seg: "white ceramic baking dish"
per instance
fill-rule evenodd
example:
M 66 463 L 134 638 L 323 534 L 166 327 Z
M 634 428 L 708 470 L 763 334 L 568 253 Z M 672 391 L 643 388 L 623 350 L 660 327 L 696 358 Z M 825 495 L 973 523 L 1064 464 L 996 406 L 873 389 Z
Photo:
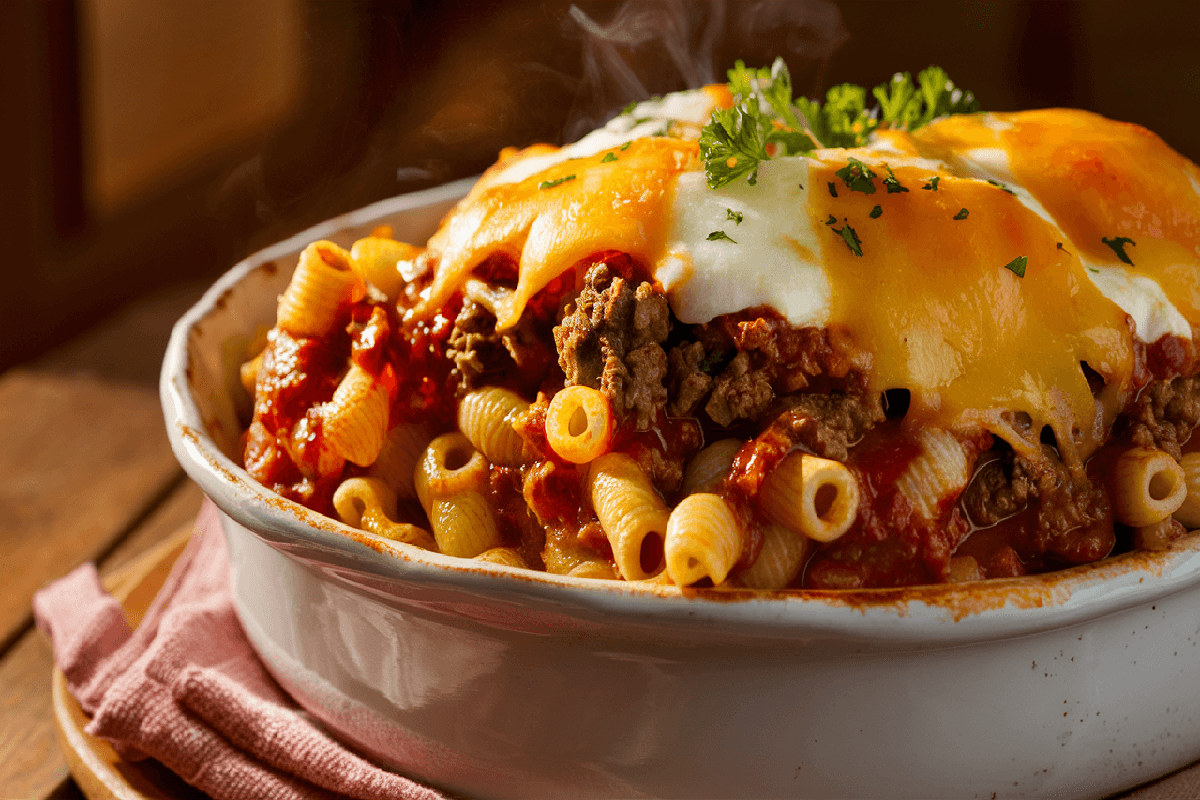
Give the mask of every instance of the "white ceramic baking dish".
M 1098 797 L 1160 775 L 1200 757 L 1200 534 L 1189 535 L 1164 552 L 1131 554 L 1045 576 L 953 586 L 874 591 L 761 594 L 589 581 L 453 559 L 391 543 L 308 511 L 257 485 L 238 464 L 238 440 L 249 403 L 236 376 L 249 340 L 273 323 L 276 304 L 303 245 L 325 237 L 345 245 L 385 222 L 404 240 L 423 242 L 470 184 L 462 182 L 382 202 L 318 226 L 239 263 L 176 325 L 165 360 L 160 388 L 170 441 L 183 467 L 224 512 L 238 612 L 253 644 L 279 682 L 335 735 L 380 763 L 459 795 L 484 797 L 876 797 L 913 798 Z

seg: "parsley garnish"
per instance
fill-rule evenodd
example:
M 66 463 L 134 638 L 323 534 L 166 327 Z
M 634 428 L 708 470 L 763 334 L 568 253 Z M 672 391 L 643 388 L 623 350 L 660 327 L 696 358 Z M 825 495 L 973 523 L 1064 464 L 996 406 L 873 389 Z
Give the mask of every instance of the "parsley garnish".
M 620 113 L 620 115 L 631 115 L 635 109 L 638 104 L 638 101 L 631 101 Z
M 1004 266 L 1007 269 L 1016 274 L 1018 278 L 1023 278 L 1025 273 L 1028 260 L 1027 256 L 1019 256 Z
M 576 174 L 572 174 L 558 179 L 542 181 L 539 185 L 539 189 L 543 190 L 557 186 L 565 182 L 576 179 Z
M 1010 189 L 1004 184 L 994 180 L 988 179 L 987 182 L 992 185 L 1012 195 L 1016 195 L 1014 191 Z
M 722 230 L 711 231 L 707 237 L 707 241 L 726 240 L 732 243 L 736 244 L 737 242 L 731 238 Z
M 1115 237 L 1111 239 L 1106 237 L 1102 237 L 1102 242 L 1113 250 L 1121 261 L 1131 266 L 1134 265 L 1124 248 L 1126 244 L 1136 246 L 1136 244 L 1132 239 L 1125 237 Z
M 838 197 L 836 186 L 834 182 L 830 182 L 827 184 L 830 195 L 833 197 Z
M 735 224 L 740 225 L 743 220 L 743 212 L 736 212 L 731 209 L 727 209 L 727 220 L 735 221 Z
M 969 210 L 964 207 L 952 218 L 955 220 L 963 220 L 968 218 L 969 214 Z
M 1100 272 L 1100 270 L 1096 268 L 1091 267 L 1087 267 L 1088 271 L 1097 274 L 1101 273 Z
M 879 218 L 883 212 L 881 205 L 875 205 L 869 214 L 870 218 L 875 219 Z
M 888 175 L 883 181 L 888 193 L 893 193 L 908 192 L 909 190 L 901 184 L 890 167 L 885 162 L 884 167 L 887 171 Z
M 871 132 L 878 128 L 914 130 L 940 116 L 979 111 L 979 106 L 972 93 L 957 89 L 944 71 L 937 67 L 930 67 L 919 73 L 915 84 L 909 73 L 896 73 L 889 82 L 875 87 L 870 93 L 879 104 L 875 108 L 867 109 L 867 93 L 864 87 L 848 84 L 832 87 L 827 93 L 824 105 L 801 98 L 795 102 L 810 127 L 809 131 L 825 147 L 856 147 L 865 144 Z
M 699 140 L 709 188 L 718 188 L 742 177 L 755 184 L 758 164 L 770 158 L 764 146 L 771 142 L 779 147 L 778 155 L 801 155 L 817 147 L 856 147 L 865 144 L 871 132 L 879 128 L 913 130 L 942 115 L 979 111 L 979 106 L 972 94 L 957 89 L 942 69 L 933 66 L 921 72 L 915 83 L 909 73 L 897 73 L 890 82 L 875 87 L 871 94 L 879 104 L 868 110 L 866 88 L 849 84 L 832 87 L 823 102 L 793 97 L 790 76 L 783 60 L 778 58 L 770 68 L 748 68 L 739 60 L 729 74 L 729 86 L 735 105 L 729 109 L 715 109 Z
M 702 130 L 700 141 L 700 149 L 705 162 L 705 173 L 709 188 L 718 188 L 744 176 L 750 185 L 756 185 L 759 162 L 769 159 L 765 147 L 767 140 L 767 132 L 764 121 L 757 109 L 752 109 L 748 101 L 728 109 L 714 109 L 711 123 Z
M 614 152 L 609 151 L 601 160 L 600 163 L 607 163 L 617 161 L 618 159 Z
M 623 151 L 628 149 L 632 143 L 631 141 L 626 141 L 621 145 L 619 149 Z
M 940 180 L 940 176 L 933 176 L 927 183 L 923 185 L 922 189 L 934 191 L 938 191 L 938 184 Z
M 723 351 L 715 350 L 706 355 L 698 364 L 698 369 L 706 374 L 712 375 L 725 357 Z
M 873 194 L 876 190 L 873 180 L 875 173 L 860 160 L 850 157 L 847 166 L 835 172 L 835 175 L 841 179 L 851 191 L 857 191 L 867 194 Z
M 833 232 L 839 234 L 853 253 L 858 257 L 862 257 L 861 241 L 852 227 L 849 225 L 847 219 L 842 228 L 832 228 Z
M 831 226 L 837 223 L 837 219 L 834 215 L 830 214 L 824 225 Z

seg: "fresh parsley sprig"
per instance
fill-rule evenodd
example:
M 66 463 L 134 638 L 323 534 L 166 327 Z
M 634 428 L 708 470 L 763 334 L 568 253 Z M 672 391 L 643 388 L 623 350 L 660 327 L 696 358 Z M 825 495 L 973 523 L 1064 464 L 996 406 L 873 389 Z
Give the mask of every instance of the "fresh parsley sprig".
M 700 147 L 709 188 L 718 188 L 744 176 L 752 186 L 756 183 L 759 164 L 775 155 L 802 155 L 817 147 L 856 147 L 864 145 L 873 131 L 882 128 L 915 129 L 938 117 L 981 110 L 972 93 L 958 89 L 943 70 L 933 66 L 921 71 L 915 83 L 909 73 L 897 73 L 889 82 L 876 87 L 870 93 L 879 104 L 868 109 L 866 88 L 846 83 L 830 88 L 823 103 L 805 98 L 793 98 L 790 75 L 782 59 L 777 59 L 771 68 L 748 68 L 739 60 L 729 74 L 729 88 L 735 100 L 732 109 L 714 109 L 710 122 L 701 132 Z M 904 190 L 887 183 L 890 193 Z
M 750 69 L 739 60 L 729 73 L 730 89 L 735 101 L 733 108 L 714 110 L 709 123 L 702 130 L 699 143 L 709 188 L 718 188 L 744 176 L 750 185 L 756 185 L 758 167 L 761 162 L 769 159 L 768 144 L 783 155 L 798 155 L 812 150 L 816 144 L 804 131 L 792 107 L 790 76 L 782 59 L 777 59 L 772 68 Z M 764 112 L 761 99 L 774 111 L 774 116 Z

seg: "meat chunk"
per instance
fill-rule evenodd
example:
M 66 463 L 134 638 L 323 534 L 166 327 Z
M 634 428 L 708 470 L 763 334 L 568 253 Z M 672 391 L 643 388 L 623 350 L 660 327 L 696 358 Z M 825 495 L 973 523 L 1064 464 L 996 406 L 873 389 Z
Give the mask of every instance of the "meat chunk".
M 455 363 L 451 375 L 456 381 L 461 392 L 469 391 L 481 384 L 481 377 L 490 372 L 497 372 L 504 367 L 507 361 L 506 354 L 495 326 L 496 319 L 481 305 L 470 300 L 465 300 L 457 317 L 448 342 L 447 357 Z
M 775 396 L 767 369 L 750 369 L 750 356 L 744 352 L 739 352 L 715 381 L 710 398 L 704 409 L 715 422 L 725 428 L 739 418 L 756 419 L 769 408 Z
M 962 497 L 963 507 L 976 527 L 986 528 L 1027 509 L 1030 517 L 1018 544 L 1022 555 L 1027 558 L 1053 553 L 1071 562 L 1080 563 L 1104 557 L 1113 546 L 1110 503 L 1103 487 L 1095 484 L 1086 476 L 1070 469 L 1050 446 L 1042 446 L 1042 458 L 1028 459 L 1010 452 L 982 464 Z
M 749 449 L 744 448 L 736 460 L 728 484 L 748 497 L 756 496 L 764 479 L 779 462 L 798 447 L 820 457 L 843 461 L 847 459 L 849 450 L 874 426 L 885 419 L 879 395 L 873 394 L 853 395 L 839 394 L 802 394 L 791 396 L 771 410 L 776 416 L 755 439 Z
M 721 426 L 728 426 L 738 419 L 757 420 L 771 408 L 776 398 L 805 390 L 861 392 L 861 368 L 833 346 L 828 329 L 794 328 L 784 319 L 765 308 L 723 316 L 693 328 L 696 341 L 686 342 L 673 348 L 668 358 L 668 382 L 671 398 L 667 411 L 674 415 L 692 415 L 702 405 L 714 422 Z
M 847 460 L 849 449 L 876 425 L 886 419 L 880 397 L 876 394 L 802 394 L 786 399 L 785 406 L 790 412 L 780 417 L 795 420 L 812 420 L 795 432 L 795 441 L 818 456 L 840 461 Z
M 1114 430 L 1114 434 L 1126 433 L 1134 444 L 1162 449 L 1177 459 L 1181 456 L 1181 445 L 1188 440 L 1193 430 L 1200 422 L 1200 375 L 1188 378 L 1179 377 L 1168 380 L 1157 380 L 1148 385 L 1139 395 L 1131 408 L 1121 419 Z
M 705 360 L 708 355 L 703 344 L 699 342 L 689 342 L 673 348 L 668 355 L 668 386 L 670 399 L 667 406 L 667 412 L 675 417 L 692 416 L 713 386 L 713 379 L 707 370 L 712 368 Z
M 634 287 L 604 262 L 597 262 L 586 273 L 584 286 L 573 307 L 554 330 L 554 337 L 567 385 L 582 385 L 597 389 L 607 397 L 615 413 L 621 418 L 633 413 L 637 429 L 646 430 L 667 401 L 666 378 L 668 358 L 661 345 L 670 331 L 670 312 L 666 297 L 646 281 Z
M 460 394 L 470 391 L 482 385 L 501 383 L 505 378 L 514 379 L 517 384 L 529 390 L 539 386 L 552 360 L 546 346 L 533 328 L 533 319 L 525 314 L 514 328 L 502 332 L 496 331 L 496 319 L 484 306 L 469 299 L 464 299 L 462 308 L 457 316 L 447 344 L 446 356 L 455 364 L 450 376 L 457 384 L 457 389 Z

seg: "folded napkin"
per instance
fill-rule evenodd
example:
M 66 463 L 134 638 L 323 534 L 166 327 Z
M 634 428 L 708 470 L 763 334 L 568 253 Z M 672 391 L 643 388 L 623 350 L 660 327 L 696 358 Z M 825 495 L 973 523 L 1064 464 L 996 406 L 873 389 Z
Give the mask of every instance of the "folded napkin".
M 427 799 L 443 797 L 430 789 L 365 761 L 321 731 L 274 682 L 252 649 L 234 613 L 229 557 L 215 505 L 206 499 L 190 541 L 138 628 L 131 631 L 117 602 L 102 589 L 94 565 L 86 564 L 36 594 L 33 605 L 38 627 L 51 638 L 56 661 L 72 693 L 92 719 L 86 731 L 111 742 L 125 759 L 155 758 L 215 800 L 325 798 L 329 797 Z

